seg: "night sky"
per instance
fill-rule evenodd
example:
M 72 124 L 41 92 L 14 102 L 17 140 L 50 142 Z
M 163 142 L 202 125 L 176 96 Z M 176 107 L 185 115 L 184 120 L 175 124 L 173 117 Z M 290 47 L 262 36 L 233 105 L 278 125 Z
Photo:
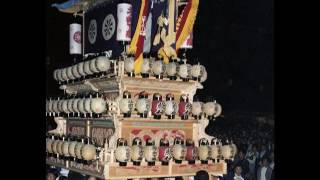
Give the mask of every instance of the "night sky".
M 251 112 L 273 112 L 273 63 L 274 59 L 273 54 L 273 4 L 272 0 L 248 0 L 244 1 L 234 0 L 200 0 L 199 10 L 196 22 L 194 28 L 194 47 L 191 51 L 187 53 L 192 65 L 198 59 L 206 68 L 208 72 L 208 77 L 207 81 L 203 83 L 205 89 L 197 91 L 197 95 L 204 100 L 206 96 L 211 96 L 216 99 L 222 105 L 224 112 L 228 112 L 240 110 Z M 67 0 L 47 0 L 46 35 L 47 45 L 47 96 L 61 96 L 63 92 L 59 88 L 58 84 L 53 79 L 52 73 L 54 69 L 64 67 L 72 64 L 71 60 L 68 56 L 69 46 L 69 27 L 72 17 L 71 15 L 60 12 L 54 8 L 50 8 L 50 4 L 63 2 Z

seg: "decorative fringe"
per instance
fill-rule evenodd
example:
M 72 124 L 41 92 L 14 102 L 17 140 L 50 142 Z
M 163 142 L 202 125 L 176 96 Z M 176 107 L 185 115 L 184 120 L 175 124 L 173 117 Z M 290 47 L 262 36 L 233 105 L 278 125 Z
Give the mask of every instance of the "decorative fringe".
M 180 27 L 181 20 L 185 17 L 183 17 L 185 9 L 183 11 L 179 17 L 178 19 L 176 29 L 177 27 L 177 32 L 182 28 L 180 35 L 177 37 L 176 46 L 176 51 L 179 49 L 188 36 L 192 31 L 194 23 L 196 19 L 197 12 L 198 10 L 199 0 L 189 0 L 188 4 L 189 3 L 192 3 L 191 6 L 190 10 L 186 18 L 186 19 L 185 23 L 183 27 Z M 188 6 L 187 4 L 186 8 Z
M 136 53 L 137 47 L 137 43 L 141 30 L 142 18 L 143 12 L 145 5 L 145 1 L 147 0 L 141 0 L 141 4 L 139 16 L 137 24 L 134 35 L 130 44 L 128 51 L 129 54 L 133 54 Z

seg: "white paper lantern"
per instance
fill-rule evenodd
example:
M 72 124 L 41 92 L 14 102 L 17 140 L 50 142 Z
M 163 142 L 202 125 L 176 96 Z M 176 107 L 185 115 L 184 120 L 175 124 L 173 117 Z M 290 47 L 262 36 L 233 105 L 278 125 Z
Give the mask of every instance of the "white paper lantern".
M 80 112 L 81 113 L 85 114 L 86 112 L 84 106 L 85 99 L 83 98 L 81 98 L 78 102 L 78 109 Z
M 64 143 L 62 145 L 62 153 L 63 155 L 68 157 L 69 156 L 70 156 L 69 152 L 68 149 L 69 151 L 69 146 L 70 142 L 66 141 L 64 141 Z
M 62 71 L 62 80 L 65 81 L 69 80 L 69 79 L 67 75 L 67 68 L 63 68 Z
M 59 112 L 63 112 L 63 106 L 62 106 L 63 104 L 63 100 L 58 100 L 58 105 L 57 103 Z
M 179 67 L 178 75 L 182 78 L 189 78 L 191 71 L 191 65 L 187 64 L 181 64 Z
M 221 146 L 219 145 L 211 145 L 210 148 L 211 148 L 211 152 L 210 157 L 213 159 L 217 159 L 221 157 Z
M 84 145 L 82 142 L 78 142 L 75 146 L 75 154 L 78 159 L 82 159 L 82 157 L 81 150 Z
M 150 103 L 148 99 L 142 98 L 140 99 L 138 99 L 136 103 L 136 107 L 138 112 L 141 113 L 145 113 L 145 112 L 149 111 L 150 107 Z
M 207 80 L 207 72 L 205 68 L 206 67 L 202 67 L 204 68 L 203 71 L 202 76 L 201 74 L 200 81 L 201 83 Z
M 128 162 L 130 159 L 130 148 L 127 146 L 118 146 L 115 151 L 115 156 L 116 160 L 118 160 L 120 162 Z
M 63 112 L 67 113 L 71 113 L 70 112 L 68 108 L 68 100 L 62 100 L 63 102 L 62 101 L 62 106 Z
M 57 73 L 58 82 L 59 81 L 61 82 L 64 81 L 62 77 L 62 69 L 59 69 Z
M 78 65 L 73 65 L 72 68 L 72 72 L 75 77 L 76 78 L 80 78 L 81 76 L 78 71 L 77 66 Z
M 125 59 L 124 62 L 124 68 L 127 73 L 133 72 L 134 70 L 134 57 L 129 57 Z
M 84 64 L 84 71 L 86 75 L 92 75 L 93 73 L 90 69 L 90 61 L 85 61 Z
M 144 155 L 145 158 L 147 162 L 152 162 L 156 161 L 157 157 L 157 148 L 154 146 L 145 146 L 143 151 Z
M 169 62 L 171 63 L 167 64 L 166 69 L 166 74 L 169 76 L 175 76 L 176 75 L 177 67 L 176 63 L 174 62 Z
M 150 71 L 150 60 L 148 58 L 144 58 L 143 61 L 142 65 L 141 66 L 141 73 L 146 74 L 148 74 Z
M 169 115 L 176 114 L 177 106 L 175 102 L 170 100 L 169 101 L 165 101 L 164 107 L 164 111 L 166 115 Z
M 195 64 L 197 65 L 193 65 L 191 69 L 191 73 L 192 77 L 193 77 L 197 78 L 201 76 L 203 72 L 203 66 L 199 64 Z
M 82 149 L 82 157 L 83 159 L 88 161 L 96 159 L 96 150 L 95 146 L 94 146 L 90 144 L 87 144 L 83 146 Z
M 96 67 L 96 58 L 93 59 L 89 61 L 90 63 L 90 70 L 94 73 L 98 73 L 99 71 Z
M 155 75 L 159 75 L 164 72 L 164 68 L 163 61 L 159 60 L 155 61 L 152 65 L 152 71 Z
M 61 112 L 58 110 L 58 100 L 54 100 L 53 103 L 53 112 L 57 113 Z
M 120 100 L 119 103 L 119 108 L 121 113 L 127 113 L 133 110 L 134 109 L 130 108 L 130 104 L 133 103 L 132 99 L 128 99 L 124 98 Z
M 93 98 L 91 101 L 91 110 L 95 113 L 99 113 L 97 114 L 104 112 L 106 109 L 106 101 L 104 99 L 100 98 Z
M 223 157 L 226 159 L 233 159 L 233 150 L 231 146 L 229 145 L 223 145 L 221 148 L 221 152 Z
M 72 72 L 72 66 L 71 66 L 67 68 L 67 75 L 68 79 L 74 80 L 75 78 L 75 77 Z
M 206 161 L 209 159 L 209 153 L 210 151 L 208 146 L 199 146 L 198 150 L 199 156 L 199 160 Z
M 96 58 L 96 67 L 99 72 L 107 72 L 110 68 L 111 61 L 105 56 L 98 56 L 100 57 Z
M 86 74 L 84 71 L 84 62 L 79 62 L 81 63 L 77 64 L 77 68 L 78 72 L 81 76 L 85 76 Z
M 75 147 L 78 142 L 76 141 L 71 141 L 69 145 L 68 151 L 70 155 L 70 156 L 75 157 L 76 157 L 75 151 Z
M 220 104 L 216 103 L 216 108 L 215 106 L 216 110 L 215 108 L 216 114 L 215 112 L 214 117 L 216 117 L 220 116 L 222 112 L 222 108 Z
M 201 115 L 202 111 L 202 107 L 203 103 L 201 102 L 193 102 L 192 105 L 192 110 L 191 111 L 194 116 L 198 116 Z
M 53 111 L 53 101 L 51 100 L 49 100 L 48 109 L 51 114 Z
M 204 112 L 205 112 L 207 116 L 213 116 L 216 112 L 216 103 L 212 102 L 208 102 L 204 104 L 203 109 L 204 107 Z
M 57 154 L 58 152 L 57 148 L 58 142 L 61 140 L 54 140 L 52 144 L 52 150 L 54 154 Z
M 70 112 L 74 112 L 73 107 L 73 100 L 75 99 L 69 99 L 67 102 L 67 107 L 69 111 Z
M 57 70 L 54 70 L 53 74 L 53 78 L 57 81 L 59 81 L 58 77 L 59 69 L 55 69 Z
M 63 152 L 62 149 L 63 151 L 62 146 L 64 142 L 65 141 L 60 140 L 57 144 L 57 151 L 59 155 L 63 155 Z
M 52 146 L 52 145 L 54 141 L 55 140 L 49 139 L 46 141 L 46 148 L 48 153 L 53 153 Z
M 92 113 L 91 106 L 91 98 L 86 98 L 84 101 L 84 110 L 88 113 Z
M 80 99 L 81 98 L 77 98 L 73 100 L 72 108 L 74 112 L 80 113 L 78 112 L 80 112 L 78 108 L 78 102 Z
M 131 146 L 131 160 L 136 162 L 140 162 L 142 160 L 143 156 L 143 150 L 142 146 L 138 145 L 135 145 Z
M 186 155 L 186 147 L 183 145 L 179 144 L 175 144 L 172 148 L 172 155 L 175 160 L 184 160 Z

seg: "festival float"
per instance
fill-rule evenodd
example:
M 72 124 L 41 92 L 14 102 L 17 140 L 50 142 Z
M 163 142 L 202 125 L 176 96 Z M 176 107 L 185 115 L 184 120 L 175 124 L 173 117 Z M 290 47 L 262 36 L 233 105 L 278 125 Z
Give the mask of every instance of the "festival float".
M 74 58 L 70 66 L 58 68 L 52 72 L 53 78 L 60 84 L 61 96 L 57 97 L 47 97 L 46 102 L 46 118 L 53 118 L 57 124 L 57 128 L 48 132 L 46 138 L 46 164 L 105 179 L 134 179 L 181 176 L 187 178 L 202 170 L 206 171 L 212 179 L 227 173 L 227 166 L 226 161 L 233 159 L 237 149 L 233 143 L 225 142 L 204 133 L 209 121 L 214 121 L 222 112 L 222 106 L 215 100 L 201 102 L 194 97 L 197 90 L 203 88 L 202 84 L 207 78 L 207 72 L 205 67 L 199 63 L 189 65 L 186 53 L 177 53 L 192 50 L 193 27 L 198 10 L 199 0 L 125 0 L 72 0 L 61 4 L 52 5 L 62 12 L 70 14 L 75 19 L 70 26 L 70 54 Z

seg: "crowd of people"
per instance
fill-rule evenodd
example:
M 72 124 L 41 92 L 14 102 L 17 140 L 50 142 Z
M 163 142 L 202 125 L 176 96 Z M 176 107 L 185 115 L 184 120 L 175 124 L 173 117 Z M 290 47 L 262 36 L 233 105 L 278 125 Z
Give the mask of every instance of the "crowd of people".
M 50 167 L 49 166 L 47 167 L 46 180 L 102 180 L 98 178 L 93 176 L 90 176 L 82 174 L 62 168 Z
M 230 180 L 273 180 L 275 172 L 274 167 L 274 140 L 273 133 L 274 127 L 267 123 L 262 123 L 253 119 L 240 119 L 233 119 L 235 120 L 227 119 L 214 122 L 213 127 L 206 131 L 211 131 L 210 134 L 224 141 L 233 141 L 233 143 L 237 145 L 238 151 L 233 161 L 228 162 L 228 174 L 221 179 Z

